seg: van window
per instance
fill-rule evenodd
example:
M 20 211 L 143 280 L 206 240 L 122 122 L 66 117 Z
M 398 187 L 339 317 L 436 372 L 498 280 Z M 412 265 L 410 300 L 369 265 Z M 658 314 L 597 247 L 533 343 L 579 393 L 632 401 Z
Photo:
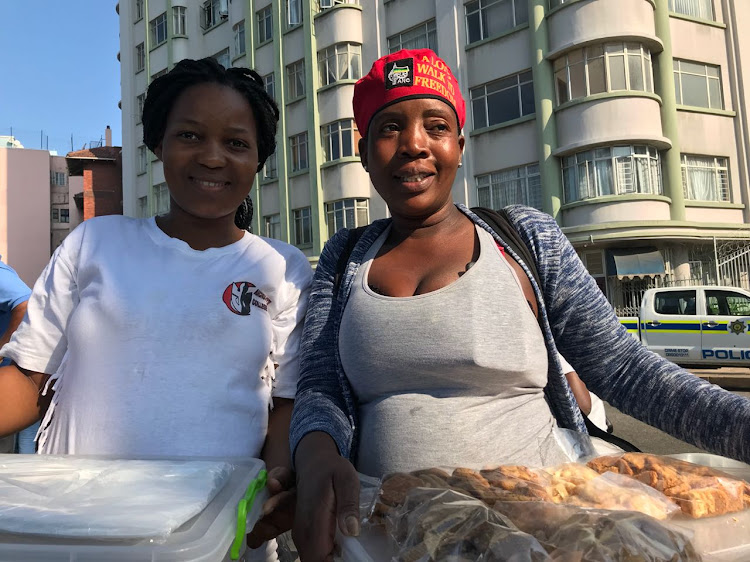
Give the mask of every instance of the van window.
M 707 307 L 708 315 L 741 316 L 750 316 L 750 298 L 742 294 L 733 291 L 719 290 L 706 291 Z
M 655 297 L 654 308 L 656 313 L 667 315 L 692 315 L 696 314 L 696 292 L 692 290 L 684 291 L 669 291 L 657 293 Z

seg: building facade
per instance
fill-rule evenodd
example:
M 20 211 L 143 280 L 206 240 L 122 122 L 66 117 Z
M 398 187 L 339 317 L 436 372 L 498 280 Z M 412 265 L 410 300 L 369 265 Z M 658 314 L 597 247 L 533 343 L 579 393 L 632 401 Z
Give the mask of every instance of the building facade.
M 430 46 L 453 68 L 467 101 L 465 158 L 454 185 L 454 200 L 496 208 L 520 202 L 553 214 L 618 312 L 626 315 L 646 286 L 662 283 L 748 284 L 747 262 L 726 273 L 719 246 L 729 239 L 736 255 L 744 253 L 750 233 L 748 104 L 742 62 L 750 60 L 750 38 L 740 31 L 750 25 L 750 3 L 736 0 L 132 0 L 120 2 L 123 130 L 124 213 L 142 217 L 167 210 L 169 199 L 160 163 L 143 147 L 140 112 L 148 82 L 183 58 L 214 57 L 223 64 L 254 67 L 281 108 L 276 154 L 256 180 L 253 231 L 292 242 L 315 260 L 327 238 L 339 228 L 357 226 L 388 215 L 359 162 L 351 102 L 354 84 L 379 56 L 399 49 Z
M 43 150 L 27 149 L 16 141 L 11 149 L 9 144 L 0 140 L 0 254 L 5 262 L 11 265 L 27 285 L 32 286 L 48 262 L 53 251 L 69 231 L 69 202 L 70 198 L 67 168 L 65 158 Z

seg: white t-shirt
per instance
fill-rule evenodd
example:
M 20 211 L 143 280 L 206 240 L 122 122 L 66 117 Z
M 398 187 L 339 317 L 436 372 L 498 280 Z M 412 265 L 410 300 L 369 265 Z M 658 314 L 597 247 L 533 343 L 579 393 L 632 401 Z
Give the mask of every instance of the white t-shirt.
M 591 410 L 587 417 L 596 426 L 603 431 L 607 432 L 607 419 L 603 401 L 597 395 L 590 391 Z M 563 375 L 571 372 L 575 372 L 574 368 L 572 367 L 562 355 L 558 353 L 558 359 L 561 365 L 561 371 Z
M 298 374 L 298 347 L 312 273 L 308 260 L 298 249 L 279 241 L 246 233 L 241 240 L 225 247 L 197 251 L 161 231 L 154 220 L 109 216 L 86 221 L 67 236 L 34 286 L 27 317 L 1 352 L 24 368 L 53 375 L 54 400 L 41 426 L 39 452 L 55 454 L 88 454 L 182 456 L 259 457 L 266 433 L 271 396 L 294 398 Z

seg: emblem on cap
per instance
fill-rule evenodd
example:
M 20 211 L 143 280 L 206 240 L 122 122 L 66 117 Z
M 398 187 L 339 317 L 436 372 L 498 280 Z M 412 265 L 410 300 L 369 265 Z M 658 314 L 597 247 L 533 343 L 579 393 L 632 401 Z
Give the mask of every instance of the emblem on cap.
M 410 87 L 414 85 L 414 58 L 406 58 L 387 63 L 385 68 L 387 81 L 386 79 L 385 83 L 386 90 L 405 86 Z

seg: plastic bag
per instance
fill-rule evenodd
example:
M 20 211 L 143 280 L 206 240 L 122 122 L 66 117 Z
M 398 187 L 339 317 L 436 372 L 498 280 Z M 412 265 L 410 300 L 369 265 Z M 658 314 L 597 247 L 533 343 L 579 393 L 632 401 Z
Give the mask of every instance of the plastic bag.
M 230 463 L 212 461 L 132 460 L 108 460 L 38 455 L 19 455 L 4 460 L 0 467 L 0 532 L 66 537 L 111 538 L 144 538 L 161 539 L 202 511 L 227 482 L 234 468 Z
M 550 560 L 543 546 L 533 537 L 518 530 L 511 522 L 476 499 L 452 490 L 442 490 L 422 488 L 414 488 L 408 493 L 402 506 L 387 515 L 387 529 L 395 547 L 393 560 L 397 562 L 470 561 L 489 561 L 538 562 Z
M 572 506 L 538 502 L 521 503 L 515 502 L 500 502 L 493 508 L 502 514 L 520 530 L 534 536 L 548 551 L 552 560 L 558 562 L 579 561 L 680 562 L 696 562 L 702 559 L 691 544 L 689 535 L 663 524 L 649 516 L 637 512 L 584 509 Z
M 678 504 L 684 514 L 693 518 L 699 518 L 740 511 L 750 507 L 750 487 L 748 483 L 715 469 L 671 458 L 643 453 L 627 453 L 620 455 L 613 455 L 592 459 L 587 466 L 601 473 L 610 472 L 624 475 L 639 481 L 662 493 Z

